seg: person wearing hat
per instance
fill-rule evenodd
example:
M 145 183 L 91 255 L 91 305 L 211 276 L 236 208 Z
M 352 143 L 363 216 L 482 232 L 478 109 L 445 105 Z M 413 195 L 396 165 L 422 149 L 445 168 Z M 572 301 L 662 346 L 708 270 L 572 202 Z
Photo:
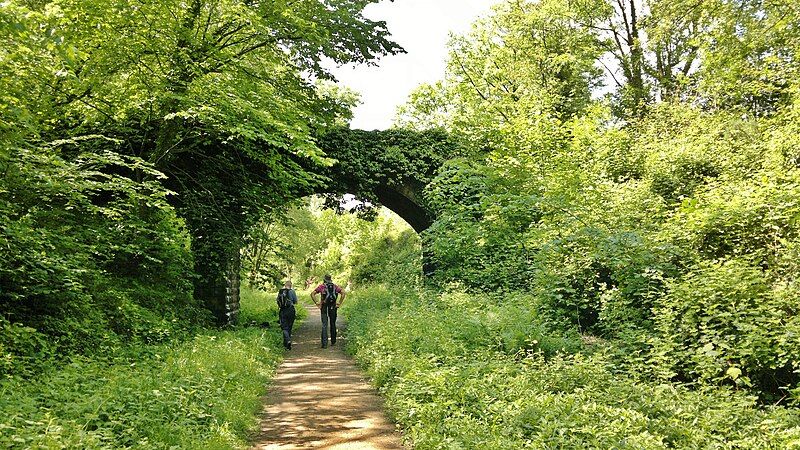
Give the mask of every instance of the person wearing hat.
M 333 283 L 330 274 L 324 275 L 324 282 L 315 288 L 311 293 L 311 298 L 314 303 L 320 310 L 320 314 L 322 323 L 321 340 L 321 344 L 322 348 L 327 348 L 328 344 L 328 326 L 330 326 L 330 344 L 335 346 L 337 337 L 336 328 L 337 309 L 341 306 L 346 294 L 339 286 Z M 316 299 L 317 294 L 321 296 L 320 301 Z
M 289 350 L 291 349 L 291 332 L 296 316 L 295 305 L 299 302 L 296 293 L 292 288 L 292 282 L 287 280 L 284 284 L 284 288 L 279 291 L 277 301 L 279 309 L 279 321 L 283 336 L 284 347 Z

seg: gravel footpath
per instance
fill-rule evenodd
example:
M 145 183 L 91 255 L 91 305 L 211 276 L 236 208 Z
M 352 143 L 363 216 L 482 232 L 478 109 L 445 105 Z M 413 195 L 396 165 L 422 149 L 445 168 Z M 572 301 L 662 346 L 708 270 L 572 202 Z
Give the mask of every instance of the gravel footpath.
M 288 351 L 264 400 L 264 409 L 261 415 L 261 429 L 254 437 L 251 449 L 328 449 L 332 450 L 379 449 L 392 450 L 409 449 L 403 446 L 401 435 L 387 418 L 382 400 L 371 386 L 361 371 L 341 348 L 345 342 L 340 335 L 336 345 L 323 349 L 320 344 L 321 323 L 318 309 L 312 305 L 306 305 L 310 316 L 294 329 L 292 350 Z M 336 322 L 341 331 L 342 325 L 340 317 Z

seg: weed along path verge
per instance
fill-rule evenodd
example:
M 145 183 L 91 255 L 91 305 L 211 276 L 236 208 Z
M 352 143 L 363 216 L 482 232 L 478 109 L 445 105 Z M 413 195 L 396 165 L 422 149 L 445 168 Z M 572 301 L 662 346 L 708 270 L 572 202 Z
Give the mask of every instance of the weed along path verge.
M 323 349 L 320 344 L 321 323 L 318 308 L 308 305 L 309 316 L 294 332 L 292 349 L 287 352 L 267 395 L 262 413 L 260 430 L 253 438 L 252 449 L 327 449 L 331 450 L 382 449 L 405 449 L 399 433 L 386 416 L 382 400 L 368 382 L 361 371 L 343 350 L 344 341 L 340 337 L 336 345 Z

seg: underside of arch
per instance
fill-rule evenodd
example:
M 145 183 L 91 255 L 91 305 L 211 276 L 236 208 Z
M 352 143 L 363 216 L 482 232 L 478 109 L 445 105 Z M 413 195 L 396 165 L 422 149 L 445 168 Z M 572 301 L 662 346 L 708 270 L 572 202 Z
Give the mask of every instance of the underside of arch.
M 375 192 L 380 203 L 395 213 L 407 222 L 418 234 L 431 226 L 432 221 L 426 210 L 412 197 L 392 187 L 383 187 Z

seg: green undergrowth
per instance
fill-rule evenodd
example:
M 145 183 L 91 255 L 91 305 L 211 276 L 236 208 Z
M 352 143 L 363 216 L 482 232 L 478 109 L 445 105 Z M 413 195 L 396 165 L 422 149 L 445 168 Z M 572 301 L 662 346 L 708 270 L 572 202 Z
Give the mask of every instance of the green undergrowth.
M 578 336 L 550 333 L 547 326 L 538 322 L 529 296 L 513 295 L 500 299 L 462 293 L 392 292 L 381 286 L 356 291 L 344 309 L 348 323 L 348 349 L 366 370 L 385 397 L 390 411 L 416 449 L 587 449 L 785 449 L 800 448 L 800 414 L 793 408 L 760 406 L 756 398 L 727 388 L 711 387 L 701 388 L 651 381 L 623 373 L 615 367 L 612 344 L 588 345 Z
M 274 323 L 267 328 L 260 325 L 276 316 L 276 307 L 256 293 L 247 291 L 242 296 L 243 315 L 259 325 L 235 327 L 225 330 L 207 330 L 181 343 L 127 349 L 127 355 L 110 358 L 75 357 L 58 369 L 49 370 L 34 378 L 6 378 L 0 382 L 0 448 L 19 449 L 51 449 L 70 448 L 93 449 L 230 449 L 247 447 L 247 435 L 255 424 L 259 400 L 283 355 L 280 330 Z

